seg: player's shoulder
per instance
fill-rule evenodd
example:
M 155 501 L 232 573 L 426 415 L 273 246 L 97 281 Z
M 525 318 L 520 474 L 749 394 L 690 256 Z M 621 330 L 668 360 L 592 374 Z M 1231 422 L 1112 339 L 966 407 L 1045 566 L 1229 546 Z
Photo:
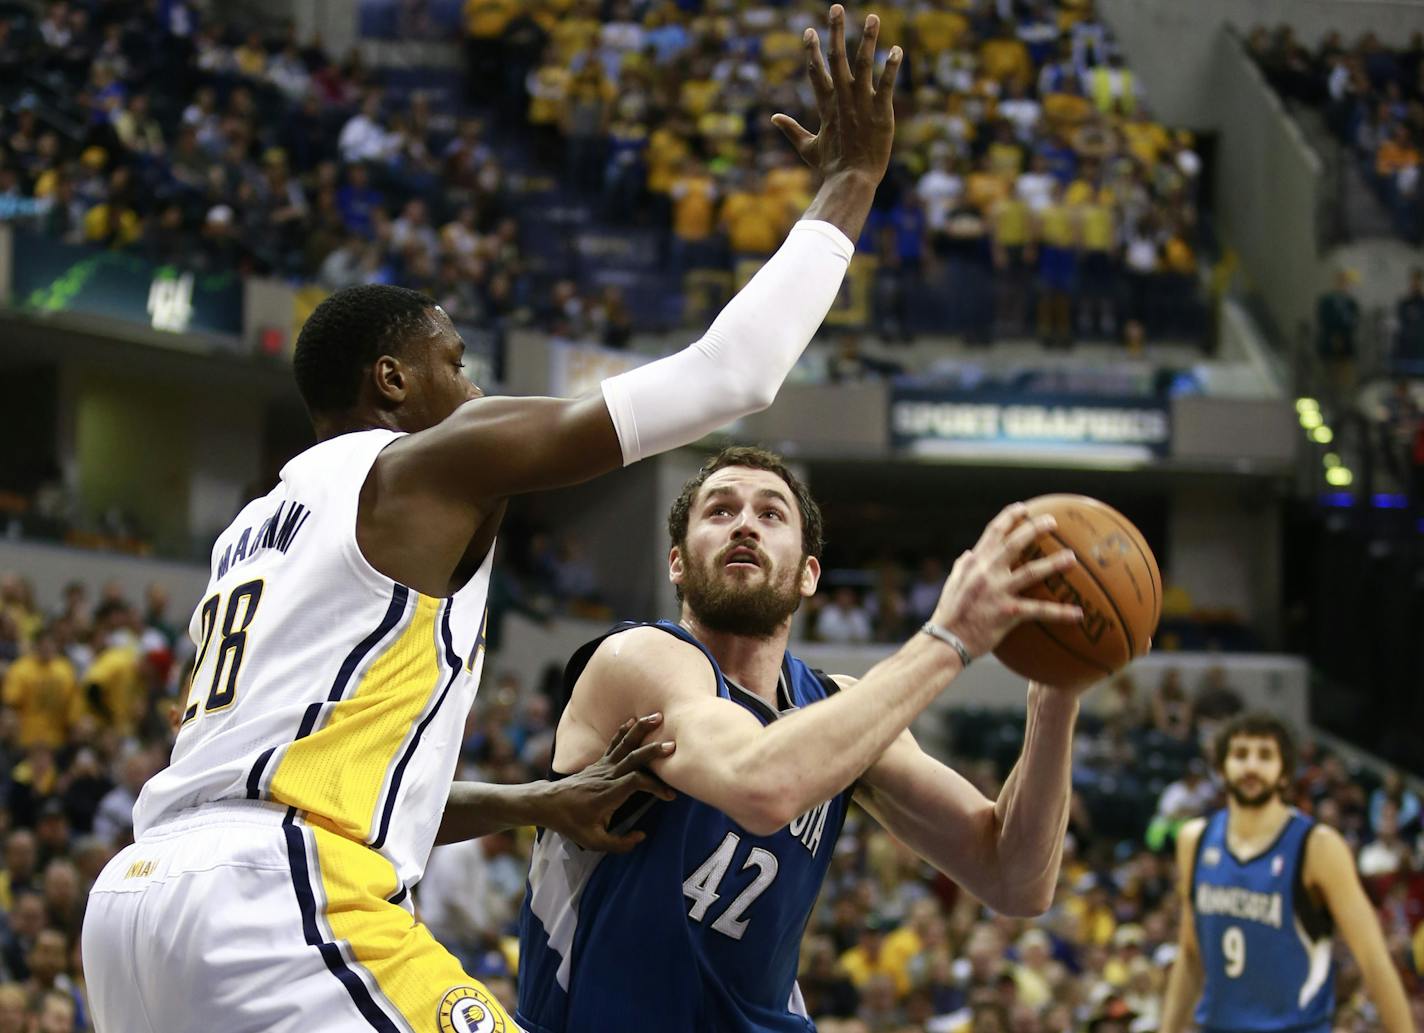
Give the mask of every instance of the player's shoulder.
M 1307 823 L 1304 835 L 1303 854 L 1305 866 L 1317 872 L 1334 870 L 1339 871 L 1354 870 L 1354 853 L 1342 834 L 1336 828 L 1305 815 Z
M 1178 859 L 1190 859 L 1194 856 L 1209 823 L 1211 815 L 1193 818 L 1182 824 L 1178 830 L 1176 840 Z
M 616 631 L 608 635 L 598 644 L 580 680 L 591 679 L 598 681 L 608 678 L 636 678 L 658 680 L 676 677 L 680 685 L 690 677 L 705 676 L 707 680 L 716 681 L 711 664 L 701 649 L 677 635 L 655 625 L 643 624 Z

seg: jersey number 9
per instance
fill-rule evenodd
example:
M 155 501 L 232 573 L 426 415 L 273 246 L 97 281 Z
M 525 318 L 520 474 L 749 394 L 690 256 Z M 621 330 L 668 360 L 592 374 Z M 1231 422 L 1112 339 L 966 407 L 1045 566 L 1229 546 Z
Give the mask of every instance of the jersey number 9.
M 1224 931 L 1222 939 L 1222 950 L 1226 960 L 1225 973 L 1229 978 L 1236 978 L 1242 975 L 1246 961 L 1246 948 L 1244 935 L 1240 927 L 1230 926 Z

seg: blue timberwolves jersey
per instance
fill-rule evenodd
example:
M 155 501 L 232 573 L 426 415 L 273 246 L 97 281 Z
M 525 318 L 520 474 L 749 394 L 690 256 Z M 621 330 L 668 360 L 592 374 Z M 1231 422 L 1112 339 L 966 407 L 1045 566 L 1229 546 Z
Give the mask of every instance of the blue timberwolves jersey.
M 805 1013 L 795 981 L 800 943 L 830 861 L 851 795 L 850 788 L 769 836 L 753 836 L 721 812 L 682 793 L 672 802 L 653 801 L 627 826 L 644 830 L 647 838 L 628 854 L 614 855 L 585 851 L 546 829 L 539 832 L 520 921 L 519 1024 L 530 1033 L 600 1033 L 654 1029 L 691 1033 L 804 1033 L 815 1028 Z M 824 700 L 835 687 L 788 653 L 783 662 L 779 694 L 783 710 Z M 655 626 L 700 648 L 713 666 L 719 696 L 751 711 L 765 726 L 779 716 L 766 702 L 725 679 L 711 655 L 678 625 L 659 621 Z M 571 690 L 602 638 L 576 652 L 565 673 L 565 690 Z M 626 624 L 608 634 L 640 625 Z
M 1204 992 L 1194 1018 L 1203 1031 L 1275 1031 L 1327 1029 L 1333 1012 L 1333 976 L 1330 916 L 1326 910 L 1312 901 L 1303 883 L 1304 848 L 1315 821 L 1294 811 L 1271 847 L 1252 859 L 1242 861 L 1232 854 L 1227 843 L 1227 809 L 1210 814 L 1196 850 L 1192 882 L 1192 900 L 1204 978 Z

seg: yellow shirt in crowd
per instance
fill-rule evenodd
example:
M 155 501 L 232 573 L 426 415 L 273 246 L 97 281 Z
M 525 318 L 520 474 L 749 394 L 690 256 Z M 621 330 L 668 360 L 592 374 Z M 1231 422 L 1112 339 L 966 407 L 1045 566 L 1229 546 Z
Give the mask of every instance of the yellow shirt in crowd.
M 710 237 L 714 227 L 715 203 L 715 183 L 709 176 L 694 174 L 679 176 L 672 181 L 669 191 L 673 199 L 673 233 L 684 241 L 699 241 Z
M 1062 202 L 1048 205 L 1040 213 L 1040 238 L 1045 245 L 1062 249 L 1072 248 L 1077 244 L 1076 231 L 1072 210 Z
M 1113 250 L 1116 243 L 1116 229 L 1114 211 L 1111 203 L 1097 201 L 1078 205 L 1082 242 L 1085 251 L 1106 252 Z
M 981 46 L 980 53 L 982 71 L 985 77 L 999 82 L 1012 81 L 1026 83 L 1030 81 L 1033 66 L 1027 50 L 1023 43 L 1015 38 L 989 39 Z
M 1076 94 L 1057 92 L 1046 95 L 1042 102 L 1044 118 L 1053 127 L 1066 127 L 1077 126 L 1091 117 L 1093 108 L 1091 102 L 1086 98 Z
M 993 238 L 996 243 L 1003 247 L 1022 247 L 1030 241 L 1032 232 L 1032 216 L 1028 204 L 1021 198 L 1011 195 L 996 204 L 991 214 Z
M 950 11 L 929 9 L 919 12 L 914 16 L 913 25 L 920 48 L 927 53 L 935 55 L 954 48 L 968 29 L 968 21 L 963 15 Z M 893 39 L 882 31 L 882 38 Z
M 840 966 L 849 980 L 858 988 L 862 988 L 873 978 L 880 975 L 889 975 L 894 984 L 897 997 L 908 993 L 912 985 L 906 966 L 897 964 L 897 959 L 887 956 L 883 949 L 873 959 L 863 947 L 857 945 L 844 952 L 840 958 Z
M 111 646 L 98 655 L 84 675 L 85 704 L 99 720 L 119 730 L 121 734 L 128 735 L 134 731 L 144 691 L 139 654 L 132 646 Z M 94 709 L 86 694 L 90 685 L 97 685 L 106 715 Z M 206 687 L 199 687 L 200 691 L 206 692 Z
M 651 133 L 646 151 L 647 173 L 647 187 L 651 192 L 667 194 L 675 178 L 677 170 L 690 152 L 687 142 L 668 126 L 660 126 Z
M 502 35 L 507 25 L 513 18 L 519 7 L 515 0 L 466 0 L 464 7 L 464 15 L 466 31 L 472 37 L 482 39 L 493 39 Z
M 766 194 L 741 191 L 728 196 L 723 206 L 722 221 L 728 233 L 729 244 L 733 253 L 770 254 L 779 246 L 786 230 L 786 210 L 778 199 Z
M 18 659 L 11 665 L 4 682 L 4 704 L 16 710 L 19 720 L 18 737 L 20 746 L 25 748 L 41 745 L 57 748 L 66 742 L 79 696 L 77 679 L 72 665 L 62 654 L 45 661 L 32 653 Z

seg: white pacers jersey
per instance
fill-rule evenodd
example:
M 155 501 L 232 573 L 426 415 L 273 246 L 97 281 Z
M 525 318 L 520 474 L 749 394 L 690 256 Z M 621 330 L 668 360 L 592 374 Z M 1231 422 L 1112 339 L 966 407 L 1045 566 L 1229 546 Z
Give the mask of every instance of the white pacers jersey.
M 426 597 L 375 571 L 362 555 L 355 538 L 358 496 L 377 454 L 399 434 L 369 429 L 319 443 L 288 462 L 274 491 L 248 504 L 213 547 L 210 585 L 189 626 L 197 652 L 189 697 L 170 766 L 145 784 L 135 807 L 135 837 L 178 812 L 227 799 L 268 800 L 293 808 L 309 823 L 369 845 L 390 860 L 406 887 L 420 880 L 453 779 L 465 722 L 474 699 L 483 660 L 485 607 L 494 548 L 471 580 L 451 598 Z

